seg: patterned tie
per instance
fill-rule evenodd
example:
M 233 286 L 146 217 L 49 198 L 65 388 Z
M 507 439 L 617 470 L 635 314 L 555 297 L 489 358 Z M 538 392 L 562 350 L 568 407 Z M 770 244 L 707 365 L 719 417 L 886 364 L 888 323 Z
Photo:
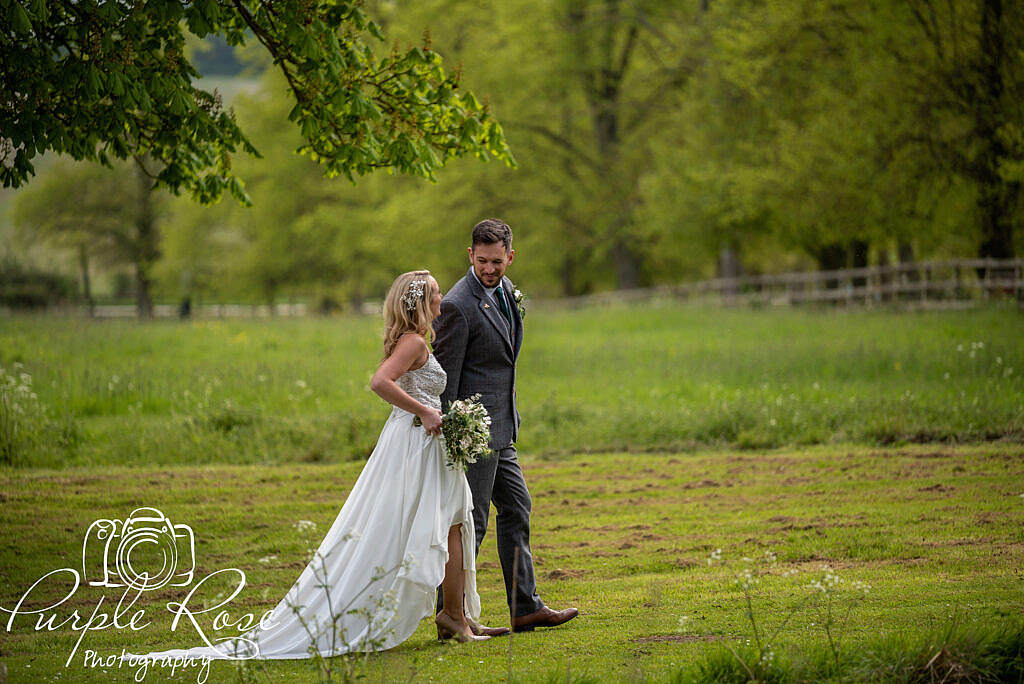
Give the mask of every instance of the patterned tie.
M 505 317 L 509 325 L 511 331 L 512 323 L 511 315 L 507 303 L 506 303 L 503 289 L 500 285 L 495 291 L 496 297 L 501 311 Z

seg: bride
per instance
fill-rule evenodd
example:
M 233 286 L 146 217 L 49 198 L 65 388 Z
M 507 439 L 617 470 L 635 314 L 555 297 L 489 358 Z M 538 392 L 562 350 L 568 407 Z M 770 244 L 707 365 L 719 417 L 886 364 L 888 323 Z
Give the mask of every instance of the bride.
M 475 582 L 474 536 L 471 493 L 463 471 L 447 469 L 443 442 L 439 439 L 441 419 L 439 394 L 445 389 L 446 375 L 428 347 L 432 322 L 440 313 L 441 291 L 428 270 L 404 273 L 393 282 L 385 302 L 384 359 L 371 380 L 371 389 L 394 406 L 376 446 L 326 537 L 291 589 L 259 628 L 213 646 L 150 653 L 145 658 L 188 657 L 223 659 L 295 659 L 392 648 L 411 636 L 423 618 L 434 614 L 436 590 L 441 585 L 444 607 L 435 617 L 439 638 L 456 637 L 460 642 L 482 640 L 508 630 L 479 626 L 480 602 Z M 417 415 L 423 427 L 413 426 Z

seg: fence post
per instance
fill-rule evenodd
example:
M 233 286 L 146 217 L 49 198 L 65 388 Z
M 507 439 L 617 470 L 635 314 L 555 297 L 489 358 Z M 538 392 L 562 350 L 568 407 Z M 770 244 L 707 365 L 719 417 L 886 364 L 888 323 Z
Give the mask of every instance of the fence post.
M 1024 307 L 1024 259 L 1018 259 L 1017 262 L 1016 274 L 1014 276 L 1015 283 L 1014 284 L 1014 292 L 1017 296 L 1017 308 L 1021 308 Z

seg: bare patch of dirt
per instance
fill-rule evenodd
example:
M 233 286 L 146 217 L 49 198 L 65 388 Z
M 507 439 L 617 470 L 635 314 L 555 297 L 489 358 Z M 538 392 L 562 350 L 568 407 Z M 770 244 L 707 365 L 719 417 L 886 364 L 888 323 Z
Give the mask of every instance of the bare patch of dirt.
M 941 451 L 919 452 L 899 451 L 895 454 L 898 456 L 920 459 L 954 458 L 958 455 L 954 453 Z
M 989 544 L 995 541 L 990 538 L 982 538 L 980 539 L 952 539 L 921 542 L 921 545 L 934 548 L 939 548 L 965 546 L 979 546 Z
M 583 576 L 584 572 L 579 570 L 563 569 L 560 568 L 553 570 L 547 575 L 547 579 L 552 580 L 559 580 L 579 578 Z
M 775 534 L 788 531 L 799 530 L 814 530 L 820 533 L 827 529 L 838 528 L 845 528 L 864 527 L 868 523 L 858 520 L 828 520 L 819 518 L 803 521 L 796 518 L 785 516 L 776 516 L 768 520 L 771 522 L 781 522 L 785 521 L 785 524 L 774 528 L 770 528 L 767 532 Z M 858 518 L 863 518 L 863 515 L 859 515 Z
M 1014 517 L 1013 515 L 1007 512 L 993 511 L 977 514 L 975 519 L 978 524 L 989 525 L 999 522 L 1003 522 Z
M 943 493 L 947 492 L 954 491 L 955 488 L 951 486 L 945 485 L 941 483 L 937 483 L 932 485 L 924 487 L 919 488 L 918 491 L 925 492 L 934 492 Z
M 767 520 L 768 522 L 779 523 L 795 523 L 797 519 L 792 517 L 788 516 L 777 515 L 772 517 Z
M 686 490 L 698 488 L 717 487 L 721 486 L 718 482 L 708 479 L 697 481 L 684 483 L 680 488 Z

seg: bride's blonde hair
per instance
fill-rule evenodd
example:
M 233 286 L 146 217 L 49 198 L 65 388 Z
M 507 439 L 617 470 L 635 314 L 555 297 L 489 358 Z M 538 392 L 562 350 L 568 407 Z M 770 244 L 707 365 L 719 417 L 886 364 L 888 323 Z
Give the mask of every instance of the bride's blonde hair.
M 385 332 L 384 337 L 384 359 L 391 355 L 401 335 L 412 332 L 421 335 L 429 342 L 431 338 L 431 324 L 433 319 L 430 309 L 430 300 L 435 292 L 429 278 L 431 274 L 428 270 L 417 270 L 404 273 L 397 277 L 391 286 L 384 303 Z

